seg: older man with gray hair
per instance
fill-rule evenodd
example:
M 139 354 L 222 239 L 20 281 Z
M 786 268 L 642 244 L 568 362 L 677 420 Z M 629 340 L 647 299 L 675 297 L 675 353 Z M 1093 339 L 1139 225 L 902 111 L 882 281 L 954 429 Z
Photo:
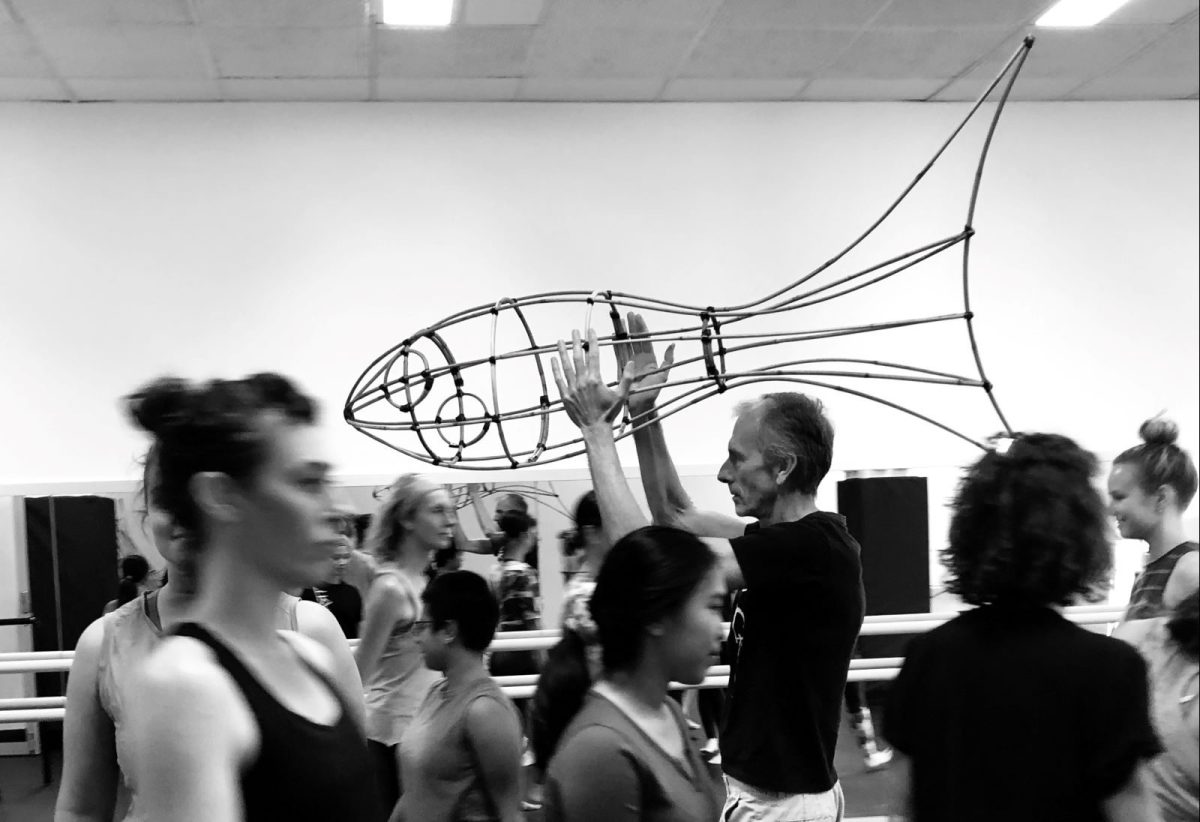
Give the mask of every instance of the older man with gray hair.
M 612 541 L 647 522 L 624 480 L 611 426 L 626 400 L 636 422 L 651 421 L 634 433 L 643 484 L 655 521 L 719 540 L 716 546 L 726 558 L 731 588 L 739 588 L 730 639 L 735 649 L 731 672 L 730 701 L 720 741 L 727 798 L 723 820 L 775 820 L 793 822 L 836 822 L 844 817 L 844 800 L 833 762 L 848 666 L 865 611 L 859 547 L 839 515 L 818 510 L 814 497 L 832 462 L 833 430 L 819 401 L 795 392 L 769 394 L 740 406 L 718 480 L 728 486 L 737 516 L 697 510 L 683 489 L 655 414 L 655 399 L 672 361 L 669 348 L 659 369 L 640 316 L 629 315 L 634 340 L 626 351 L 623 377 L 614 392 L 600 376 L 598 344 L 593 330 L 585 349 L 576 333 L 570 353 L 561 342 L 555 375 L 568 415 L 581 429 L 605 529 Z

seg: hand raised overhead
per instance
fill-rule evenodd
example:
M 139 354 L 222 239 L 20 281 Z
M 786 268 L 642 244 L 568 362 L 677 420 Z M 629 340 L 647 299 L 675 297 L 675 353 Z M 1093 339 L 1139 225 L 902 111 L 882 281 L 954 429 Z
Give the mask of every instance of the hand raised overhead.
M 580 429 L 600 423 L 610 424 L 619 414 L 628 396 L 634 377 L 634 366 L 632 362 L 625 363 L 620 381 L 614 389 L 605 382 L 600 372 L 599 355 L 600 348 L 595 330 L 588 329 L 586 346 L 581 342 L 578 330 L 572 331 L 572 349 L 569 355 L 564 341 L 558 341 L 558 358 L 551 361 L 553 373 L 568 416 Z
M 652 409 L 663 386 L 667 384 L 671 368 L 674 363 L 674 344 L 669 345 L 664 354 L 661 367 L 656 357 L 648 328 L 641 314 L 630 311 L 627 316 L 627 328 L 630 341 L 616 344 L 615 350 L 618 364 L 623 370 L 632 364 L 634 380 L 628 398 L 629 409 L 633 416 L 639 416 Z

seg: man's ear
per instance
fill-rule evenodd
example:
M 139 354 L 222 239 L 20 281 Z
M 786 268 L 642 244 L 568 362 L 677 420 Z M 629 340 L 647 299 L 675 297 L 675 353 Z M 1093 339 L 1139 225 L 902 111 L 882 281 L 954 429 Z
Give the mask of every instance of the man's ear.
M 201 472 L 192 476 L 189 481 L 189 490 L 197 506 L 204 515 L 216 521 L 229 523 L 238 521 L 241 515 L 240 490 L 234 480 L 223 472 Z
M 775 479 L 777 486 L 783 486 L 792 472 L 796 469 L 798 462 L 795 455 L 787 455 L 776 461 L 775 470 Z
M 442 627 L 438 630 L 444 634 L 443 640 L 445 644 L 449 645 L 457 639 L 459 634 L 459 627 L 456 620 L 450 619 L 445 622 Z

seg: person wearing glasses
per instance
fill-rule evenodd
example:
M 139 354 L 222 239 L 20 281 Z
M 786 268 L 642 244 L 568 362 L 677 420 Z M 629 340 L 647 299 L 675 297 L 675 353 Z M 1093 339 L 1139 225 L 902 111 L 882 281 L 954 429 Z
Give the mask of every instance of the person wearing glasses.
M 499 606 L 484 578 L 469 571 L 450 571 L 433 578 L 422 594 L 424 613 L 412 626 L 425 666 L 445 675 L 429 692 L 404 734 L 399 751 L 404 792 L 392 815 L 391 822 L 516 822 L 521 818 L 520 793 L 521 726 L 517 710 L 488 673 L 482 656 L 494 637 L 499 619 Z

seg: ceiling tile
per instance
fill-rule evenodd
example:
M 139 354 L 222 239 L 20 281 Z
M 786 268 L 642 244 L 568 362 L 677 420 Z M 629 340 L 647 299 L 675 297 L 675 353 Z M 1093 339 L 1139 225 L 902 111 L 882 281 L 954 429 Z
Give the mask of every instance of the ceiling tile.
M 590 78 L 664 78 L 670 76 L 686 55 L 694 42 L 694 35 L 686 29 L 641 28 L 560 29 L 551 36 L 536 35 L 530 50 L 527 75 L 531 77 Z
M 872 78 L 823 78 L 812 81 L 802 92 L 799 99 L 811 101 L 919 101 L 927 99 L 945 85 L 945 79 L 915 79 L 906 77 L 902 79 Z
M 368 69 L 366 28 L 212 28 L 204 30 L 221 77 L 348 77 L 366 76 Z
M 364 101 L 368 99 L 369 87 L 367 77 L 352 78 L 227 78 L 220 81 L 224 94 L 224 99 L 236 101 Z
M 1200 77 L 1200 26 L 1190 25 L 1172 28 L 1166 36 L 1152 43 L 1117 67 L 1113 72 L 1122 76 L 1151 77 L 1178 77 L 1195 83 Z
M 1054 4 L 1055 0 L 895 0 L 871 23 L 874 28 L 903 27 L 944 27 L 949 28 L 969 26 L 1015 26 L 1032 23 L 1041 13 Z
M 0 100 L 7 101 L 67 101 L 71 98 L 63 84 L 56 80 L 37 78 L 0 78 Z
M 544 0 L 463 0 L 464 4 L 462 22 L 467 25 L 534 25 L 539 22 L 544 8 Z
M 362 0 L 193 0 L 200 23 L 207 25 L 242 27 L 262 26 L 275 27 L 347 27 L 366 24 L 366 3 Z
M 794 99 L 808 81 L 801 78 L 769 79 L 677 78 L 668 85 L 660 99 L 674 101 L 773 101 Z
M 694 31 L 708 22 L 722 0 L 551 0 L 543 19 L 544 23 L 551 31 L 560 26 L 568 28 L 686 28 Z
M 378 79 L 375 99 L 382 101 L 505 101 L 515 99 L 520 82 L 518 78 L 426 78 L 417 79 L 388 77 Z
M 1101 25 L 1154 24 L 1167 24 L 1180 20 L 1189 14 L 1195 13 L 1200 6 L 1200 0 L 1133 0 L 1120 8 L 1104 21 Z
M 0 77 L 20 78 L 25 77 L 51 77 L 52 73 L 35 42 L 22 26 L 0 24 Z
M 185 24 L 191 21 L 186 0 L 10 0 L 19 18 L 35 27 L 90 26 L 125 24 Z
M 1070 91 L 1079 85 L 1078 79 L 1073 77 L 1045 78 L 1032 77 L 1021 74 L 1013 88 L 1011 99 L 1032 101 L 1061 99 Z M 985 78 L 973 76 L 952 81 L 931 99 L 938 102 L 964 102 L 975 101 L 991 81 L 991 77 Z
M 177 77 L 205 77 L 209 75 L 202 46 L 193 26 L 173 26 L 127 25 L 118 27 L 76 27 L 43 29 L 38 34 L 39 41 L 50 62 L 61 76 L 86 77 L 172 78 Z
M 848 30 L 810 30 L 795 28 L 749 29 L 722 28 L 710 31 L 699 44 L 678 73 L 685 77 L 762 78 L 779 78 L 812 76 L 831 63 L 850 46 L 856 36 L 855 32 Z
M 864 32 L 821 76 L 843 78 L 891 78 L 897 76 L 923 78 L 951 78 L 969 68 L 981 54 L 987 54 L 1006 41 L 1008 29 L 972 28 L 968 29 L 899 29 L 885 32 L 876 30 Z
M 1200 82 L 1192 78 L 1180 77 L 1107 76 L 1098 79 L 1070 92 L 1069 99 L 1076 100 L 1145 100 L 1186 99 L 1195 95 L 1200 88 Z
M 533 31 L 533 27 L 469 27 L 441 31 L 380 29 L 377 34 L 378 72 L 380 76 L 455 78 L 460 77 L 519 77 L 524 71 Z
M 1037 40 L 1022 72 L 1023 76 L 1046 78 L 1069 76 L 1077 77 L 1081 82 L 1118 64 L 1167 32 L 1166 27 L 1139 26 L 1099 27 L 1091 29 L 1038 29 Z M 1011 49 L 1005 47 L 997 50 L 996 55 L 1003 55 Z M 1015 50 L 1021 38 L 1014 38 L 1010 45 Z
M 1138 26 L 1080 29 L 1037 29 L 1036 40 L 1014 88 L 1013 99 L 1053 99 L 1054 88 L 1063 94 L 1117 66 L 1151 42 L 1166 29 L 1160 27 Z M 1014 34 L 1010 39 L 982 57 L 977 64 L 936 96 L 935 100 L 958 100 L 975 99 L 999 72 L 1021 45 L 1021 34 Z
M 66 78 L 79 101 L 156 102 L 179 102 L 216 101 L 221 99 L 216 81 L 209 79 L 146 79 Z
M 575 101 L 608 102 L 621 101 L 630 102 L 655 100 L 663 83 L 657 79 L 611 78 L 607 79 L 573 78 L 529 78 L 522 83 L 518 99 L 529 101 Z
M 818 2 L 790 0 L 727 0 L 721 7 L 713 21 L 712 28 L 753 28 L 790 27 L 827 29 L 832 28 L 858 28 L 866 24 L 888 4 L 889 0 L 839 0 L 835 2 Z

